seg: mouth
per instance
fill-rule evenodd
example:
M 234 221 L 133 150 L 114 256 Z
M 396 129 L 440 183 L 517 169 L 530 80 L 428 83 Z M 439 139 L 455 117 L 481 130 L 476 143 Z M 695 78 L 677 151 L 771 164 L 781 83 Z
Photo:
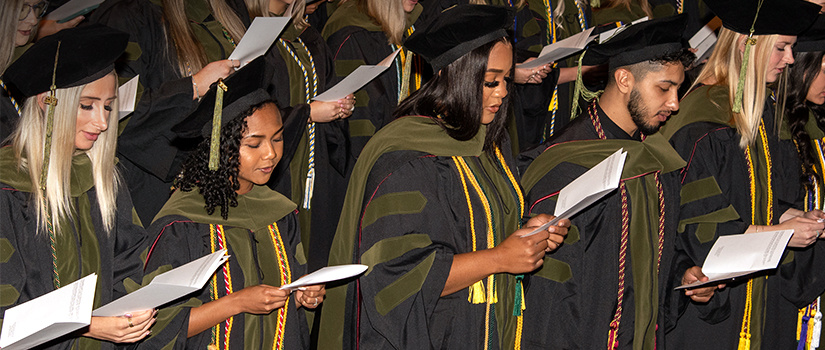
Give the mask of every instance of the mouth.
M 274 166 L 270 166 L 270 167 L 259 168 L 258 170 L 266 174 L 268 174 L 272 172 L 274 168 Z
M 83 131 L 84 137 L 91 141 L 96 141 L 98 138 L 100 134 L 98 133 L 91 133 Z
M 23 31 L 24 30 L 18 30 L 18 33 L 23 36 L 28 37 L 31 35 L 31 30 L 27 30 Z
M 661 112 L 657 114 L 657 116 L 660 122 L 666 122 L 669 117 L 670 117 L 671 113 Z
M 499 111 L 500 107 L 500 105 L 491 105 L 493 106 L 488 106 L 486 109 L 492 113 L 497 113 Z

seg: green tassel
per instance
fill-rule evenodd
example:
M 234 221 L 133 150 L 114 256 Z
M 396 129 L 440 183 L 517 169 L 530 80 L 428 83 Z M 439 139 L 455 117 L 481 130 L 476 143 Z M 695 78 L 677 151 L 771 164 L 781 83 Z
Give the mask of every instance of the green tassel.
M 215 171 L 218 169 L 220 160 L 220 138 L 222 119 L 223 100 L 224 92 L 228 90 L 222 79 L 218 79 L 218 86 L 216 89 L 216 96 L 212 124 L 212 129 L 210 147 L 210 153 L 208 167 L 210 171 Z
M 744 91 L 744 87 L 749 61 L 749 55 L 751 48 L 755 43 L 756 39 L 752 39 L 753 32 L 752 30 L 746 41 L 744 53 L 743 61 L 742 65 L 740 69 L 736 92 L 735 91 L 734 104 L 732 110 L 735 113 L 740 113 L 742 109 L 743 97 Z
M 514 303 L 513 316 L 522 316 L 522 310 L 526 310 L 526 304 L 524 300 L 523 282 L 524 274 L 519 275 L 515 276 L 516 281 Z
M 58 41 L 55 57 L 53 70 L 52 83 L 50 87 L 50 95 L 45 98 L 44 103 L 48 105 L 47 119 L 43 161 L 40 177 L 40 187 L 45 200 L 46 184 L 50 160 L 50 155 L 55 109 L 58 103 L 58 100 L 55 95 L 56 93 L 56 72 L 59 56 L 59 52 L 62 41 Z
M 578 116 L 580 112 L 579 107 L 579 101 L 580 97 L 585 99 L 586 101 L 590 101 L 599 96 L 604 90 L 601 90 L 594 92 L 587 89 L 584 85 L 582 77 L 582 60 L 585 55 L 587 50 L 586 50 L 579 56 L 578 63 L 577 74 L 574 91 L 573 100 L 573 104 L 570 117 L 571 120 Z

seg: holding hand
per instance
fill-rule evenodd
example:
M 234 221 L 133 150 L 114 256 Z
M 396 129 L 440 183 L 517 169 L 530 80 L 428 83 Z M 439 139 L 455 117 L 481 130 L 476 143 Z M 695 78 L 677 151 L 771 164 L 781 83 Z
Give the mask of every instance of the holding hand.
M 123 316 L 111 317 L 92 317 L 88 330 L 83 336 L 116 343 L 133 343 L 142 339 L 150 334 L 149 328 L 156 322 L 157 310 L 146 310 L 144 311 L 131 313 Z
M 262 284 L 245 288 L 238 292 L 229 295 L 224 298 L 232 298 L 231 305 L 235 306 L 238 310 L 233 315 L 243 312 L 253 314 L 267 314 L 276 309 L 283 307 L 285 304 L 290 292 L 286 290 L 282 290 L 277 287 Z
M 724 288 L 726 284 L 720 284 L 685 290 L 685 295 L 691 298 L 692 301 L 700 303 L 705 303 L 709 301 L 714 294 L 715 290 Z M 703 274 L 700 266 L 694 266 L 685 271 L 682 280 L 682 285 L 699 281 L 706 282 L 709 278 Z
M 780 230 L 793 229 L 794 232 L 788 245 L 790 247 L 806 247 L 814 243 L 819 236 L 822 235 L 823 229 L 825 229 L 825 223 L 819 219 L 811 219 L 807 217 L 810 214 L 806 213 L 801 216 L 794 217 L 778 225 L 774 225 L 771 229 Z M 815 213 L 810 215 L 816 215 Z
M 240 62 L 237 60 L 231 60 L 227 59 L 212 62 L 208 64 L 192 76 L 194 98 L 200 98 L 208 91 L 211 84 L 219 80 L 227 77 L 234 72 L 236 68 L 240 67 Z
M 538 67 L 530 68 L 515 68 L 514 77 L 514 82 L 520 84 L 540 84 L 547 75 L 552 69 L 550 64 L 546 64 Z M 535 58 L 529 58 L 522 63 L 526 63 L 536 59 Z
M 295 290 L 295 298 L 298 303 L 302 306 L 309 309 L 314 309 L 324 300 L 325 292 L 325 286 L 326 285 L 322 284 L 307 286 L 302 290 Z
M 336 101 L 325 102 L 319 101 L 314 101 L 310 103 L 311 112 L 310 113 L 310 118 L 311 122 L 317 122 L 321 123 L 330 122 L 339 119 L 347 118 L 351 116 L 355 107 L 356 100 L 355 95 L 351 94 L 343 98 Z

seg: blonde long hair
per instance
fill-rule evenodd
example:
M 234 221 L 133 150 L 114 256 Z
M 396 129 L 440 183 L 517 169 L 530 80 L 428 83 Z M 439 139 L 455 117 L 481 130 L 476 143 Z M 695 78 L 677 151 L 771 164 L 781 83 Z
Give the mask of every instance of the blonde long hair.
M 753 35 L 756 42 L 755 46 L 751 48 L 744 87 L 741 113 L 733 113 L 737 130 L 740 135 L 740 147 L 744 149 L 754 142 L 764 109 L 764 105 L 767 94 L 767 75 L 769 68 L 770 57 L 779 35 Z M 747 36 L 722 27 L 720 34 L 713 52 L 709 58 L 707 63 L 693 84 L 694 87 L 704 81 L 713 81 L 717 84 L 727 86 L 730 106 L 733 106 L 743 58 L 740 48 L 742 40 L 746 40 Z
M 372 18 L 375 22 L 381 26 L 383 31 L 388 38 L 389 43 L 401 46 L 407 25 L 407 18 L 401 0 L 355 0 L 356 3 L 360 10 Z
M 77 115 L 81 93 L 85 85 L 75 87 L 55 90 L 59 102 L 55 109 L 51 148 L 45 196 L 39 185 L 43 161 L 47 114 L 40 106 L 36 95 L 25 100 L 19 125 L 10 138 L 19 169 L 28 173 L 32 183 L 31 191 L 37 212 L 38 232 L 46 227 L 47 213 L 51 214 L 54 223 L 67 222 L 73 215 L 72 202 L 70 198 L 71 175 L 72 159 L 75 152 L 75 140 Z M 121 180 L 114 163 L 117 137 L 118 105 L 115 98 L 109 118 L 109 129 L 101 134 L 91 149 L 84 151 L 90 159 L 92 164 L 95 190 L 104 228 L 107 235 L 115 225 L 117 191 Z M 60 234 L 59 225 L 55 225 L 55 234 Z
M 15 38 L 19 21 L 19 15 L 25 3 L 25 0 L 4 0 L 0 6 L 0 33 L 2 33 L 2 38 L 0 38 L 0 73 L 1 75 L 12 62 L 14 51 L 16 47 Z M 28 41 L 31 42 L 36 35 L 37 29 L 40 26 L 36 24 L 31 33 Z
M 602 0 L 600 7 L 601 9 L 610 8 L 614 8 L 622 6 L 626 8 L 628 11 L 631 10 L 631 5 L 634 1 L 638 1 L 639 5 L 646 16 L 651 17 L 653 16 L 651 7 L 648 0 Z
M 293 26 L 300 32 L 307 28 L 310 24 L 305 19 L 306 0 L 292 0 L 295 2 L 293 6 L 293 12 L 291 15 Z M 270 0 L 244 0 L 251 18 L 260 17 L 268 17 L 275 16 L 269 10 L 269 6 Z M 285 13 L 284 16 L 289 15 Z
M 203 47 L 194 35 L 185 12 L 185 5 L 188 0 L 162 0 L 162 8 L 164 20 L 167 26 L 168 36 L 172 41 L 177 53 L 178 70 L 182 77 L 196 73 L 209 63 Z M 245 26 L 237 15 L 224 0 L 206 0 L 214 16 L 223 26 L 231 37 L 236 43 L 240 41 L 246 30 Z

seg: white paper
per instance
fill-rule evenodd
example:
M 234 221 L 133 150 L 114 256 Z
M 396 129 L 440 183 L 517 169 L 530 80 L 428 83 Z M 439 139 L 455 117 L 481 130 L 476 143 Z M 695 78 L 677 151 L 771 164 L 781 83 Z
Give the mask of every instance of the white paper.
M 269 49 L 292 18 L 287 17 L 256 17 L 228 59 L 240 61 L 240 65 L 237 69 L 245 65 L 259 56 L 263 55 Z
M 46 19 L 65 22 L 85 13 L 87 13 L 99 6 L 104 0 L 71 0 L 50 13 L 46 17 Z
M 313 100 L 327 102 L 336 101 L 347 96 L 357 91 L 388 69 L 399 52 L 400 48 L 388 56 L 376 65 L 361 65 L 336 85 L 321 94 L 316 96 Z
M 618 188 L 627 154 L 623 149 L 620 149 L 568 184 L 559 192 L 554 214 L 557 217 L 522 237 L 527 237 L 545 230 L 550 226 L 565 218 L 569 218 L 597 201 L 609 193 Z
M 694 62 L 694 66 L 700 63 L 710 56 L 717 40 L 717 37 L 713 29 L 708 24 L 699 30 L 689 41 L 691 47 L 697 50 L 696 54 L 696 59 Z
M 600 44 L 605 42 L 614 36 L 614 35 L 632 25 L 644 22 L 649 20 L 649 17 L 645 16 L 632 22 L 630 25 L 623 25 L 620 27 L 616 28 L 603 32 L 599 34 L 599 40 L 598 40 Z
M 303 286 L 320 284 L 352 277 L 360 274 L 367 270 L 368 266 L 360 264 L 350 264 L 346 265 L 330 266 L 320 269 L 297 280 L 289 284 L 286 284 L 280 287 L 280 289 L 293 290 Z
M 584 31 L 552 44 L 544 47 L 537 58 L 529 62 L 523 63 L 516 65 L 516 68 L 532 68 L 553 62 L 580 51 L 591 41 L 591 33 L 595 27 L 591 27 Z
M 3 350 L 26 349 L 31 348 L 79 329 L 90 324 L 97 279 L 97 275 L 93 273 L 77 281 L 25 303 L 6 310 L 0 335 L 0 346 Z
M 136 103 L 137 90 L 139 81 L 139 74 L 118 88 L 119 120 L 123 119 L 134 111 Z
M 157 276 L 147 285 L 112 302 L 93 311 L 93 316 L 120 316 L 127 313 L 152 309 L 178 299 L 192 292 L 202 289 L 215 270 L 229 258 L 226 254 L 226 250 L 222 249 Z
M 710 280 L 704 282 L 696 281 L 696 282 L 678 287 L 676 289 L 692 288 L 747 275 L 759 271 L 776 268 L 789 241 L 793 234 L 794 230 L 780 230 L 755 233 L 723 236 L 718 238 L 711 249 L 703 264 L 702 271 Z

